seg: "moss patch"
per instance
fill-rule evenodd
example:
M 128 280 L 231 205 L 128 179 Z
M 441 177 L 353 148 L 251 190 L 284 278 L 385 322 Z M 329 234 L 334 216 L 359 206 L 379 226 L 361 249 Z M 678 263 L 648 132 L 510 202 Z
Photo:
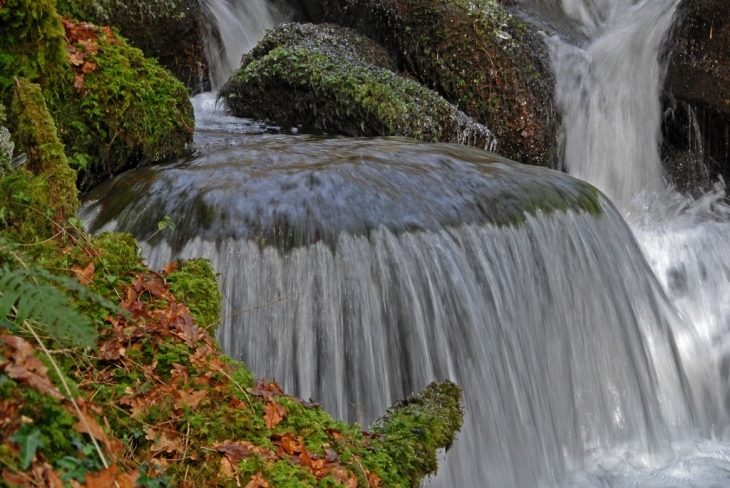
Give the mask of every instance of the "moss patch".
M 311 125 L 321 130 L 338 132 L 357 136 L 396 135 L 410 137 L 430 142 L 454 142 L 480 147 L 493 148 L 495 141 L 488 129 L 465 115 L 434 92 L 423 87 L 411 79 L 397 75 L 388 69 L 393 64 L 388 55 L 373 42 L 348 29 L 329 25 L 285 24 L 268 33 L 263 41 L 250 53 L 245 56 L 241 67 L 221 90 L 219 96 L 230 112 L 237 116 Z
M 171 292 L 190 308 L 191 312 L 197 323 L 204 327 L 213 337 L 221 319 L 220 312 L 223 297 L 218 287 L 217 276 L 209 260 L 208 259 L 181 260 L 174 264 L 167 278 Z

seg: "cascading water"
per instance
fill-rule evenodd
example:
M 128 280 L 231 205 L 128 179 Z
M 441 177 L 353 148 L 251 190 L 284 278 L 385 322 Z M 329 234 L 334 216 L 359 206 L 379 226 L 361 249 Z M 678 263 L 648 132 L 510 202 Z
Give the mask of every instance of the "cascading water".
M 264 125 L 222 115 L 210 94 L 196 97 L 196 155 L 168 166 L 138 170 L 103 185 L 89 196 L 82 215 L 94 229 L 119 229 L 147 238 L 166 214 L 179 224 L 175 235 L 157 235 L 145 253 L 153 267 L 177 257 L 209 257 L 222 275 L 226 321 L 218 336 L 224 348 L 260 375 L 275 378 L 293 393 L 323 401 L 333 415 L 367 423 L 394 401 L 436 379 L 450 378 L 463 386 L 466 404 L 465 428 L 431 485 L 475 487 L 723 487 L 730 486 L 730 446 L 710 436 L 728 425 L 724 351 L 730 314 L 730 269 L 718 256 L 730 232 L 714 196 L 697 203 L 664 193 L 658 157 L 658 86 L 661 70 L 656 56 L 677 2 L 660 0 L 563 1 L 533 0 L 538 5 L 566 11 L 582 34 L 579 47 L 553 38 L 559 101 L 564 111 L 566 168 L 603 189 L 627 214 L 640 245 L 607 199 L 595 196 L 586 185 L 558 173 L 510 164 L 477 150 L 455 146 L 420 144 L 397 139 L 352 139 L 268 134 Z
M 265 30 L 274 27 L 277 23 L 286 20 L 283 14 L 277 11 L 268 0 L 201 0 L 201 5 L 205 14 L 208 18 L 206 48 L 210 69 L 210 76 L 212 84 L 215 89 L 220 87 L 240 65 L 242 55 L 250 50 L 263 38 Z

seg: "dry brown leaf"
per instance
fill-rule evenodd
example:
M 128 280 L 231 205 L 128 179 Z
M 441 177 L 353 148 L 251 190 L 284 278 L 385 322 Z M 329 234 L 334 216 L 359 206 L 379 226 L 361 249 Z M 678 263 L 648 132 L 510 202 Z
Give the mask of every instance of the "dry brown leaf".
M 220 466 L 218 474 L 218 477 L 225 478 L 232 478 L 235 474 L 233 466 L 230 460 L 224 455 L 221 459 Z
M 12 359 L 19 364 L 23 364 L 26 358 L 32 355 L 34 349 L 30 343 L 19 337 L 15 336 L 1 336 L 2 341 L 15 350 L 12 355 Z
M 268 482 L 263 478 L 262 472 L 259 472 L 251 477 L 251 480 L 246 484 L 245 488 L 268 488 L 269 486 Z
M 114 447 L 105 433 L 102 428 L 95 419 L 83 411 L 80 413 L 85 422 L 80 419 L 74 426 L 75 430 L 81 433 L 85 433 L 100 441 L 105 445 L 107 452 L 111 453 L 115 451 Z
M 5 367 L 5 374 L 12 379 L 21 381 L 36 389 L 43 394 L 48 394 L 58 399 L 63 399 L 63 396 L 55 385 L 54 386 L 47 377 L 43 377 L 28 370 L 23 366 L 15 364 L 10 364 Z
M 264 409 L 265 413 L 264 418 L 266 425 L 267 429 L 271 430 L 277 425 L 285 418 L 287 413 L 285 408 L 277 402 L 270 401 L 265 405 Z
M 79 266 L 73 266 L 71 269 L 75 274 L 80 283 L 84 285 L 88 285 L 93 282 L 93 277 L 95 269 L 94 262 L 92 261 L 83 269 Z M 83 75 L 81 75 L 81 79 L 82 87 L 83 89 Z M 78 79 L 80 75 L 76 75 L 76 79 Z M 75 81 L 74 86 L 79 89 L 76 85 Z
M 115 486 L 115 482 L 117 478 L 117 474 L 119 469 L 116 464 L 112 464 L 109 468 L 103 469 L 96 474 L 86 473 L 85 478 L 85 484 L 86 488 L 110 488 Z
M 180 396 L 179 404 L 180 403 L 184 404 L 193 409 L 198 407 L 201 401 L 205 398 L 207 394 L 207 390 L 194 390 L 190 389 L 188 390 L 182 390 L 179 392 Z
M 178 264 L 177 260 L 172 262 L 167 264 L 168 265 L 163 266 L 163 270 L 167 275 L 174 273 L 177 269 Z
M 85 52 L 90 55 L 95 55 L 99 52 L 99 47 L 96 41 L 92 39 L 86 40 L 79 40 L 79 44 L 84 47 Z
M 98 66 L 98 64 L 97 63 L 89 62 L 85 62 L 81 68 L 81 71 L 85 74 L 87 74 L 96 70 Z
M 272 460 L 277 458 L 274 452 L 268 449 L 258 446 L 246 441 L 235 441 L 228 440 L 218 443 L 213 446 L 215 450 L 224 454 L 233 463 L 239 463 L 241 460 L 254 454 L 258 454 L 262 459 Z
M 168 431 L 158 432 L 151 428 L 147 428 L 145 439 L 156 442 L 149 448 L 153 452 L 164 452 L 170 454 L 177 453 L 181 454 L 184 453 L 184 444 L 183 440 L 176 432 Z
M 374 472 L 367 472 L 367 478 L 369 485 L 370 488 L 380 488 L 381 486 L 382 480 L 378 474 Z

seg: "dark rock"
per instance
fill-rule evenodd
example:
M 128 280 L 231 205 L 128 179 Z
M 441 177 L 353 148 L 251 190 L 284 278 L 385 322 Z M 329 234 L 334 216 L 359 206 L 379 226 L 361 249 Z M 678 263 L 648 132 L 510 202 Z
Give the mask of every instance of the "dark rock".
M 452 142 L 493 149 L 496 142 L 489 130 L 466 115 L 436 93 L 413 80 L 394 73 L 395 65 L 388 53 L 371 40 L 349 29 L 326 24 L 283 24 L 266 35 L 256 48 L 243 57 L 242 66 L 219 91 L 219 97 L 234 116 L 272 120 L 277 123 L 304 124 L 322 130 L 356 136 L 392 135 L 410 137 L 429 142 Z
M 553 104 L 554 84 L 546 43 L 536 28 L 507 12 L 497 0 L 403 0 L 396 3 L 389 0 L 298 0 L 299 4 L 314 22 L 331 22 L 353 28 L 379 42 L 388 49 L 399 67 L 442 95 L 466 113 L 490 128 L 500 141 L 499 153 L 521 162 L 551 166 L 555 166 L 556 116 Z
M 679 6 L 678 19 L 669 44 L 669 65 L 665 84 L 666 96 L 663 129 L 664 142 L 662 150 L 664 160 L 675 183 L 681 189 L 689 191 L 702 189 L 720 175 L 727 181 L 730 176 L 730 25 L 727 21 L 730 17 L 730 4 L 725 0 L 684 0 Z

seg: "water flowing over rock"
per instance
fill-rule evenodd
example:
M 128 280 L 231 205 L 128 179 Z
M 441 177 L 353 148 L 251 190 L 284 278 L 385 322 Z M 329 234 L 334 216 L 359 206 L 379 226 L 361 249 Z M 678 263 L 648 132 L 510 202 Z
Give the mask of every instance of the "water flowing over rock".
M 349 29 L 326 24 L 283 24 L 272 31 L 250 52 L 244 55 L 241 67 L 219 91 L 219 99 L 233 115 L 273 121 L 292 125 L 296 124 L 312 126 L 319 130 L 357 136 L 404 136 L 431 142 L 451 142 L 495 150 L 498 142 L 487 127 L 476 122 L 435 93 L 409 78 L 397 75 L 392 70 L 396 68 L 387 53 L 374 42 Z

